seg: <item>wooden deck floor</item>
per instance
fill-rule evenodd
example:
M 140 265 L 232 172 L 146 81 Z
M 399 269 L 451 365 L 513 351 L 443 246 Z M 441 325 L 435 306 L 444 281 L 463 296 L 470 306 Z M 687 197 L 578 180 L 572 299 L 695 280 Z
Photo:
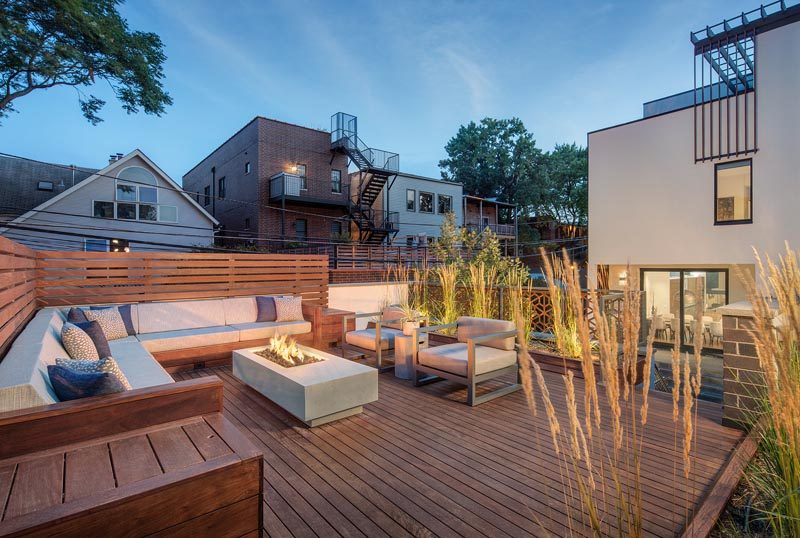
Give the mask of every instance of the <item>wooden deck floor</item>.
M 232 376 L 229 366 L 174 375 L 179 379 L 216 374 L 224 380 L 224 414 L 264 451 L 265 483 L 264 527 L 267 535 L 279 537 L 344 536 L 562 536 L 570 534 L 566 514 L 577 502 L 566 498 L 561 484 L 559 460 L 553 450 L 545 415 L 530 416 L 521 391 L 474 408 L 463 405 L 464 389 L 445 381 L 417 389 L 388 373 L 380 375 L 379 400 L 366 406 L 363 414 L 311 429 Z M 652 397 L 643 453 L 645 533 L 655 536 L 673 536 L 681 532 L 687 520 L 686 506 L 698 507 L 743 434 L 718 424 L 718 409 L 703 404 L 697 426 L 698 436 L 694 475 L 687 484 L 683 479 L 680 440 L 675 451 L 670 399 Z M 566 424 L 563 383 L 557 374 L 545 373 L 562 424 Z M 582 529 L 572 528 L 572 535 L 588 534 Z M 581 386 L 577 385 L 577 400 L 583 402 Z M 615 518 L 605 514 L 604 519 L 613 527 Z

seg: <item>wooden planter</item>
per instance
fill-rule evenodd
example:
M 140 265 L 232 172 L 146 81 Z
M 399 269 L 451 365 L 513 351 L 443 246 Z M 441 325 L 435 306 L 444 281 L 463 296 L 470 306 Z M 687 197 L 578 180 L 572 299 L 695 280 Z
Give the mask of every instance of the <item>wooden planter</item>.
M 582 365 L 580 359 L 565 357 L 551 352 L 540 350 L 530 350 L 530 355 L 540 366 L 544 370 L 566 375 L 567 371 L 572 371 L 575 378 L 583 378 Z M 645 361 L 645 355 L 640 353 L 636 365 L 636 379 L 634 383 L 630 378 L 630 374 L 624 374 L 622 366 L 618 367 L 617 372 L 618 377 L 621 381 L 623 375 L 627 375 L 629 380 L 635 385 L 642 383 L 643 379 L 643 372 Z M 602 379 L 602 372 L 599 362 L 594 363 L 595 376 L 598 381 Z

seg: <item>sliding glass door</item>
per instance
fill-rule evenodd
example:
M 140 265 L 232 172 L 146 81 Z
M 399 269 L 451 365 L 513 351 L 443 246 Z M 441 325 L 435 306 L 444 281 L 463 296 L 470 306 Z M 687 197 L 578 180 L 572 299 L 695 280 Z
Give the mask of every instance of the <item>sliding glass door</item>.
M 722 321 L 718 309 L 728 303 L 728 271 L 724 269 L 703 270 L 691 269 L 642 269 L 640 282 L 645 293 L 648 324 L 654 325 L 656 343 L 672 345 L 677 337 L 681 346 L 692 347 L 698 338 L 704 348 L 722 349 Z

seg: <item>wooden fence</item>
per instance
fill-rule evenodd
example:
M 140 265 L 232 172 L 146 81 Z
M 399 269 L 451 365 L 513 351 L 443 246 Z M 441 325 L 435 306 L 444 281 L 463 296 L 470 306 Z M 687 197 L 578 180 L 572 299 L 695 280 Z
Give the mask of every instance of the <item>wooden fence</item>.
M 9 344 L 17 334 L 22 329 L 32 316 L 36 308 L 36 288 L 35 275 L 36 251 L 0 236 L 0 357 L 4 354 Z
M 229 297 L 263 294 L 300 295 L 307 304 L 328 306 L 328 258 L 322 255 L 292 255 L 239 253 L 229 254 L 145 252 L 119 253 L 49 251 L 35 251 L 0 236 L 0 357 L 38 307 L 125 302 L 139 302 Z
M 428 247 L 389 246 L 379 245 L 353 244 L 336 244 L 314 247 L 307 247 L 292 249 L 283 249 L 279 252 L 286 254 L 300 254 L 327 255 L 331 269 L 384 269 L 397 266 L 430 266 L 438 264 L 439 260 Z M 466 258 L 468 252 L 464 250 L 462 255 Z

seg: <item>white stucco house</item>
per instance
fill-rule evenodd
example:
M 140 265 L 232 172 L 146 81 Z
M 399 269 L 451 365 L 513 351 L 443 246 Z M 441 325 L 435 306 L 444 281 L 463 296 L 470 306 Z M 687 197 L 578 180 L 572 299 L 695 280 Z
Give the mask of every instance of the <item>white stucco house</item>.
M 719 306 L 745 299 L 745 292 L 737 276 L 738 269 L 755 274 L 753 248 L 774 257 L 783 252 L 785 241 L 800 247 L 800 109 L 797 105 L 800 92 L 800 4 L 776 2 L 691 34 L 694 51 L 695 89 L 644 104 L 643 118 L 589 133 L 589 274 L 599 285 L 618 289 L 627 279 L 626 264 L 630 263 L 647 295 L 648 316 L 656 315 L 666 337 L 679 330 L 686 345 L 694 338 L 687 328 L 700 303 L 705 321 L 704 339 L 720 345 Z
M 77 169 L 77 175 L 68 167 L 20 159 L 16 162 L 9 160 L 3 162 L 0 171 L 4 199 L 12 200 L 5 209 L 4 219 L 0 224 L 0 234 L 37 250 L 132 251 L 170 251 L 213 246 L 215 229 L 218 222 L 138 148 L 126 155 L 117 154 L 102 170 Z

